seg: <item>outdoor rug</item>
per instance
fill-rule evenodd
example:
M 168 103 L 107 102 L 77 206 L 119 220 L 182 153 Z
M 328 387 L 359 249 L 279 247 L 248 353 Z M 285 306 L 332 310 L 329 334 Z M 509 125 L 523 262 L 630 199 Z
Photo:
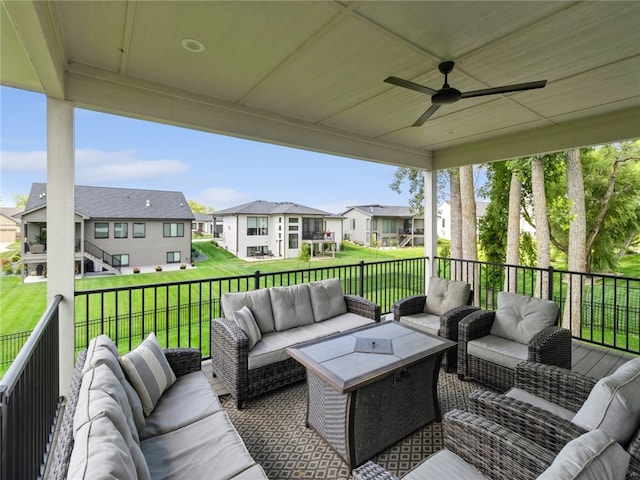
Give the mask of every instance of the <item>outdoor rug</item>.
M 308 479 L 348 480 L 352 473 L 333 449 L 312 429 L 305 426 L 307 398 L 305 381 L 264 395 L 246 402 L 242 410 L 238 411 L 230 394 L 219 398 L 254 459 L 260 463 L 271 480 Z M 400 476 L 422 460 L 443 447 L 442 423 L 432 423 L 420 429 L 372 458 L 376 462 L 394 474 Z M 465 409 L 467 396 L 473 391 L 482 387 L 477 383 L 459 381 L 456 374 L 449 374 L 441 370 L 439 378 L 438 391 L 442 413 L 457 408 Z

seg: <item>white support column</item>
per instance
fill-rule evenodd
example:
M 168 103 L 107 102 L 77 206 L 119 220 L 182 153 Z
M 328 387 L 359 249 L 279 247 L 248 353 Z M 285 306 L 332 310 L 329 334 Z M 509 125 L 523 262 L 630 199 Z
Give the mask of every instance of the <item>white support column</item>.
M 55 295 L 63 295 L 59 313 L 59 322 L 60 395 L 67 395 L 74 364 L 74 282 L 75 278 L 74 251 L 75 235 L 74 212 L 74 107 L 72 103 L 48 97 L 47 102 L 47 256 L 47 296 L 49 304 Z
M 435 264 L 434 259 L 437 253 L 437 171 L 433 170 L 424 170 L 424 236 L 425 256 L 429 258 L 428 267 L 426 273 L 425 289 L 428 289 L 429 279 L 431 276 L 435 276 L 434 268 Z

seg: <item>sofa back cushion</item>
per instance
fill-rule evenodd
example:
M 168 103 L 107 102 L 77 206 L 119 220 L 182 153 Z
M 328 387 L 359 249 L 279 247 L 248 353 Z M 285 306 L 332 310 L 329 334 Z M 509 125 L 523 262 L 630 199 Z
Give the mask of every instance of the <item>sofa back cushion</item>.
M 315 322 L 320 322 L 347 312 L 347 308 L 343 293 L 339 279 L 335 278 L 314 282 L 308 284 L 312 308 Z
M 251 291 L 226 293 L 222 295 L 221 300 L 222 312 L 224 317 L 230 319 L 234 319 L 234 312 L 241 310 L 245 305 L 250 309 L 262 334 L 269 333 L 275 331 L 274 319 L 269 290 L 265 288 Z
M 604 432 L 599 430 L 594 430 L 578 437 L 566 444 L 559 453 L 551 465 L 539 476 L 537 480 L 624 480 L 626 475 L 630 457 L 624 449 Z
M 587 399 L 572 420 L 575 424 L 589 430 L 599 429 L 604 431 L 615 440 L 625 446 L 629 443 L 640 425 L 640 356 L 623 364 L 612 374 L 599 380 L 590 393 Z
M 470 288 L 470 284 L 466 282 L 448 280 L 435 277 L 431 277 L 429 281 L 429 286 L 425 303 L 424 312 L 439 316 L 456 307 L 465 305 L 469 302 Z
M 492 325 L 490 334 L 515 341 L 522 344 L 527 344 L 538 333 L 548 327 L 556 324 L 560 308 L 552 301 L 508 292 L 498 292 L 498 308 L 495 314 L 495 319 Z
M 273 287 L 269 289 L 275 327 L 276 331 L 284 331 L 289 329 L 314 323 L 314 319 L 309 290 L 307 283 L 283 287 Z

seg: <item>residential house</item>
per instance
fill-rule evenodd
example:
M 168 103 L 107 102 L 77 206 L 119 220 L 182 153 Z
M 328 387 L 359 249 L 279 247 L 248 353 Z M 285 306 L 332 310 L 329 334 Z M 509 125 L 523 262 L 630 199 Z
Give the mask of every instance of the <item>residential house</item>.
M 301 247 L 304 243 L 309 245 L 313 255 L 339 251 L 341 247 L 342 233 L 342 218 L 328 212 L 290 202 L 271 202 L 259 200 L 215 212 L 215 224 L 222 223 L 222 230 L 218 238 L 219 244 L 240 258 L 269 257 L 294 258 L 299 255 Z
M 104 270 L 118 274 L 121 267 L 181 263 L 189 262 L 191 254 L 191 243 L 190 226 L 195 218 L 182 192 L 86 186 L 75 186 L 75 261 L 77 274 Z M 23 235 L 23 276 L 46 274 L 47 255 L 46 236 L 47 185 L 43 183 L 33 183 L 26 207 L 21 216 L 21 228 Z
M 0 243 L 12 243 L 20 239 L 20 220 L 14 216 L 23 211 L 23 209 L 14 207 L 0 207 Z
M 399 246 L 397 247 L 424 245 L 424 216 L 413 214 L 408 206 L 386 206 L 374 204 L 374 205 L 350 206 L 342 215 L 344 219 L 344 238 L 362 245 L 371 246 L 373 240 L 375 245 L 380 247 Z
M 192 223 L 191 229 L 193 233 L 198 234 L 205 234 L 209 235 L 213 234 L 214 229 L 213 218 L 213 213 L 206 213 L 194 212 L 195 219 Z

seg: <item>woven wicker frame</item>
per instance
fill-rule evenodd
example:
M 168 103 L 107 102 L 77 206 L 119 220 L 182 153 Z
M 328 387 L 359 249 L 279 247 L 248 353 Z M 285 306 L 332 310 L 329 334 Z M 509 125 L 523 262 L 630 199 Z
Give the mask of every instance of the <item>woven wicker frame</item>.
M 219 318 L 211 321 L 211 344 L 212 370 L 235 400 L 237 409 L 241 409 L 246 401 L 273 390 L 306 379 L 306 372 L 304 367 L 291 358 L 272 364 L 249 370 L 248 365 L 248 356 L 249 352 L 248 337 L 237 325 L 234 320 Z M 344 295 L 347 311 L 380 322 L 380 306 L 364 298 L 353 295 Z

